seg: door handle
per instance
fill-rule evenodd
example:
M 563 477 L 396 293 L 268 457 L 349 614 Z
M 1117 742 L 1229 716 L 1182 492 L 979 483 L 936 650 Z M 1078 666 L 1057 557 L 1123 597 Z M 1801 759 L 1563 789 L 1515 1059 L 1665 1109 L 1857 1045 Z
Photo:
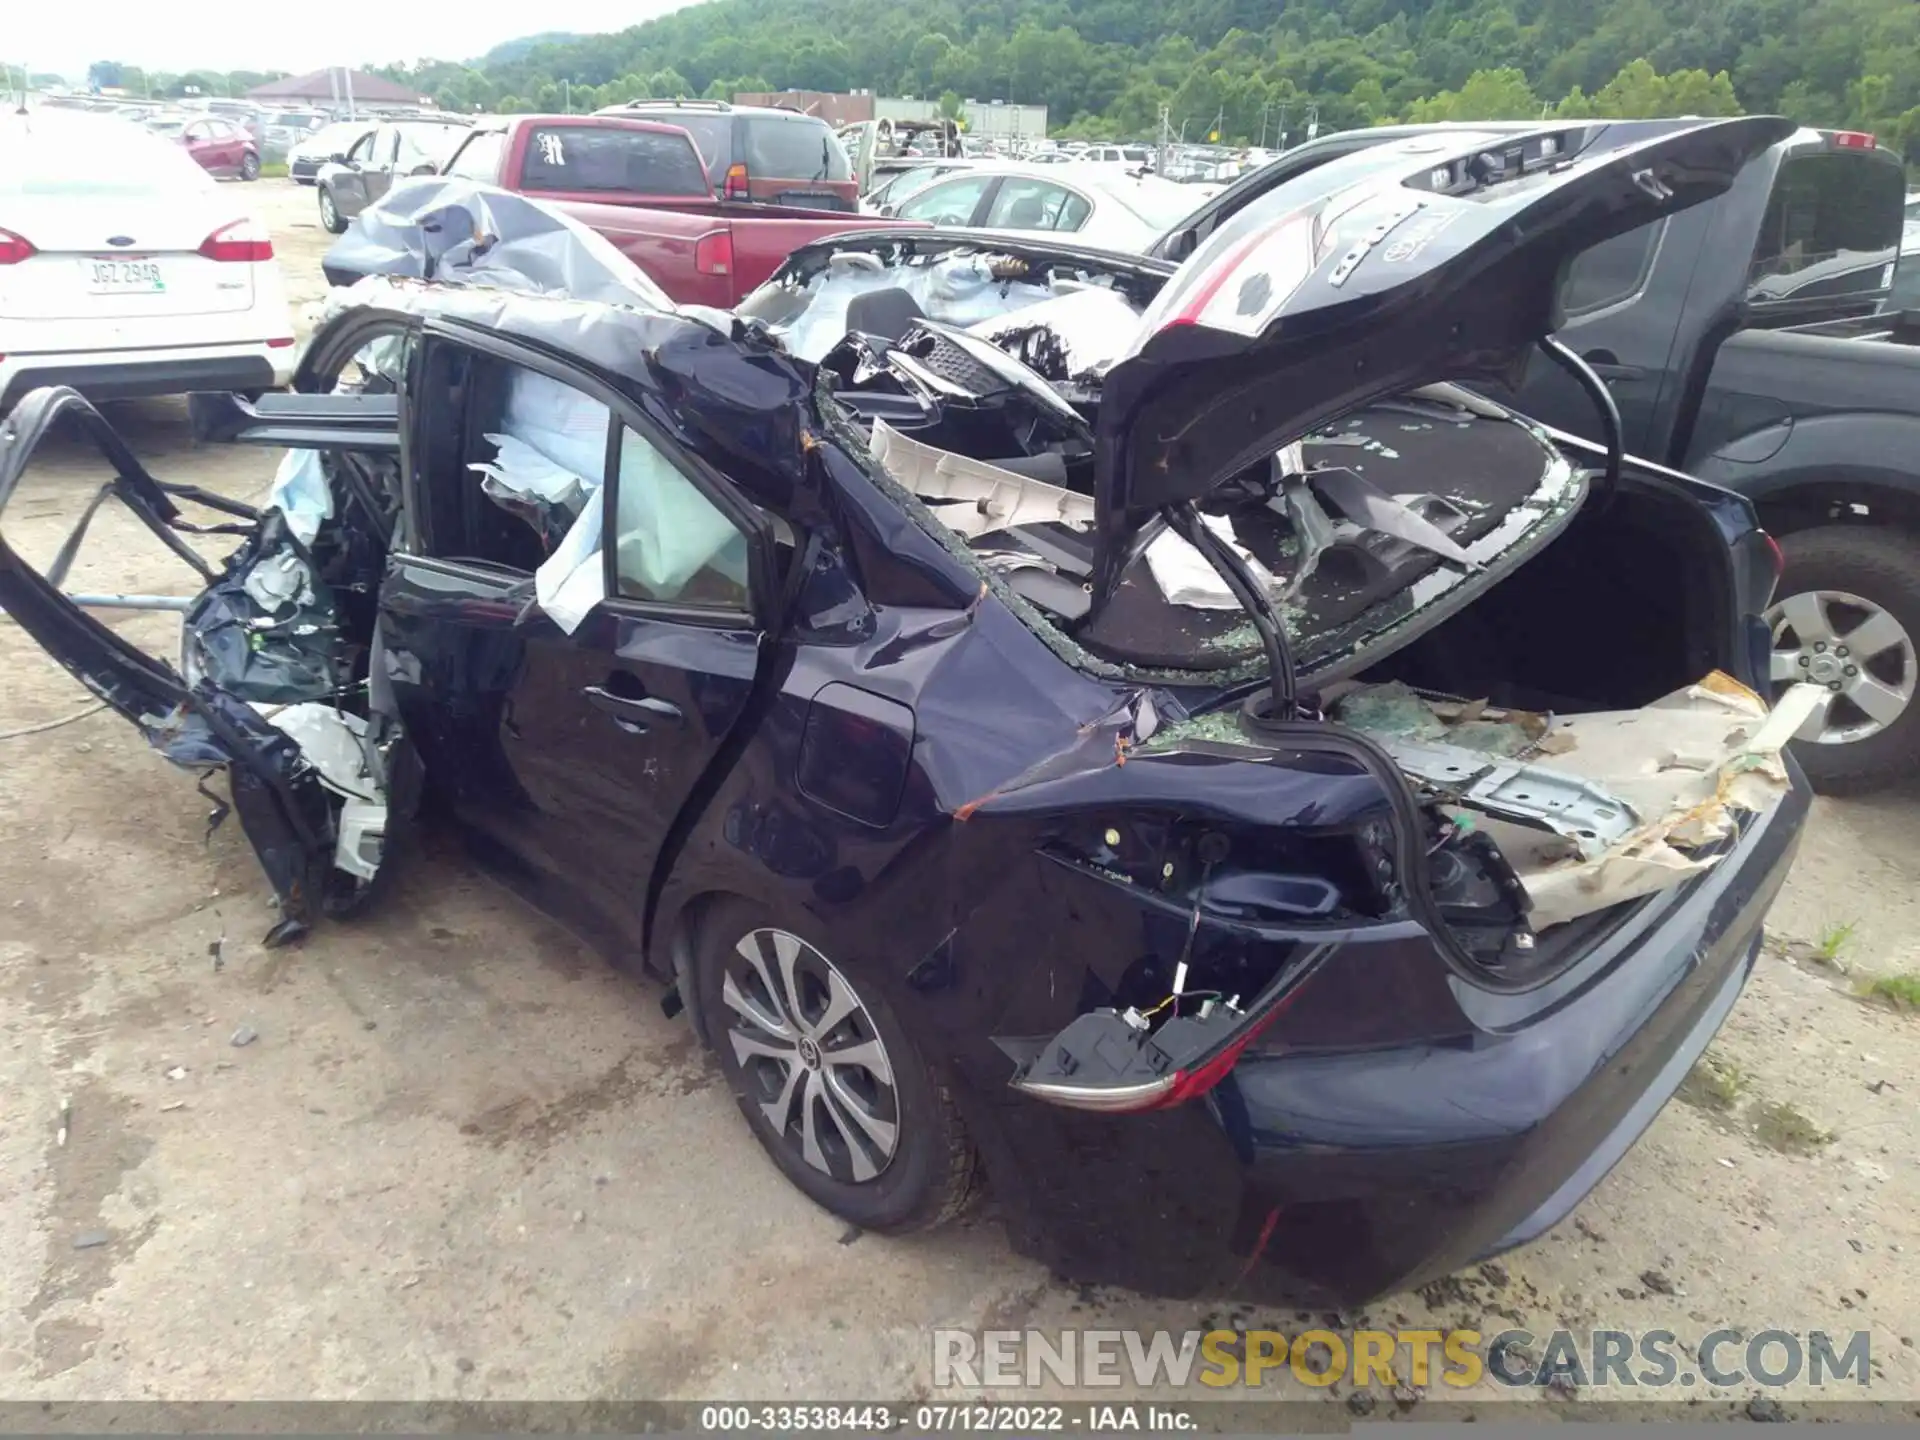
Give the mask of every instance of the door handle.
M 1586 353 L 1581 356 L 1596 376 L 1606 381 L 1644 379 L 1647 373 L 1645 367 L 1621 363 L 1611 350 L 1597 349 Z
M 601 685 L 586 686 L 582 693 L 594 707 L 609 715 L 620 728 L 630 733 L 646 733 L 657 725 L 666 728 L 678 728 L 684 723 L 683 713 L 679 707 L 668 701 L 653 697 L 636 698 L 620 695 Z

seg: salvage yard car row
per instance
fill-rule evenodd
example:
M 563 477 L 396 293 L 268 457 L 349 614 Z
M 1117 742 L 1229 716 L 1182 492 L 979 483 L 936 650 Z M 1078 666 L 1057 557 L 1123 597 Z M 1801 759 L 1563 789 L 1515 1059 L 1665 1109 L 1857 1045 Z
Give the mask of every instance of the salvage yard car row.
M 11 617 L 175 764 L 228 771 L 235 811 L 277 895 L 276 942 L 336 915 L 376 914 L 428 812 L 449 817 L 511 886 L 662 984 L 715 1054 L 768 1156 L 809 1196 L 865 1228 L 907 1230 L 958 1214 L 987 1176 L 1018 1244 L 1077 1276 L 1183 1295 L 1217 1288 L 1345 1302 L 1417 1282 L 1530 1239 L 1563 1217 L 1641 1134 L 1739 997 L 1808 805 L 1785 745 L 1832 692 L 1771 679 L 1777 549 L 1739 496 L 1628 454 L 1617 403 L 1590 360 L 1553 339 L 1574 257 L 1720 207 L 1798 142 L 1792 125 L 1765 118 L 1405 137 L 1281 180 L 1196 236 L 1179 264 L 1024 237 L 912 228 L 814 239 L 733 310 L 678 305 L 575 214 L 452 175 L 397 187 L 337 244 L 328 266 L 358 273 L 305 355 L 291 395 L 198 394 L 191 408 L 203 439 L 286 449 L 261 510 L 157 482 L 80 394 L 38 389 L 0 430 L 0 506 L 62 418 L 91 434 L 117 473 L 112 498 L 190 552 L 204 506 L 240 547 L 203 559 L 179 658 L 143 653 L 61 593 L 72 545 L 45 574 L 0 545 L 0 599 Z M 1598 445 L 1542 427 L 1487 395 L 1537 356 L 1563 370 L 1597 416 Z

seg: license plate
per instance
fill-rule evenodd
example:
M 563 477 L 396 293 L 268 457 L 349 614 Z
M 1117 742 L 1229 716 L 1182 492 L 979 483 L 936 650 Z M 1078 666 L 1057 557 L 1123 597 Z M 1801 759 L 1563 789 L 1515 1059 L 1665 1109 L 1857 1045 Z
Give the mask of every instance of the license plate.
M 157 260 L 113 257 L 94 257 L 80 261 L 83 278 L 89 291 L 95 294 L 139 294 L 164 292 L 166 287 L 161 265 Z

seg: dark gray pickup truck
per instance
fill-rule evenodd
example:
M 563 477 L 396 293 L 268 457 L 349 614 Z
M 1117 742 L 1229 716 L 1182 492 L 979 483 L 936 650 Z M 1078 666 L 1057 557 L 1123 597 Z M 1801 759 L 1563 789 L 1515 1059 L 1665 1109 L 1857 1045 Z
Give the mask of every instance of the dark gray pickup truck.
M 1803 130 L 1754 159 L 1725 196 L 1599 245 L 1576 258 L 1562 276 L 1560 338 L 1601 375 L 1616 398 L 1627 450 L 1726 486 L 1751 499 L 1784 553 L 1785 567 L 1772 611 L 1772 679 L 1780 685 L 1810 678 L 1828 686 L 1833 700 L 1802 732 L 1794 752 L 1816 786 L 1829 791 L 1865 788 L 1920 770 L 1920 649 L 1920 312 L 1920 253 L 1899 267 L 1905 188 L 1900 158 L 1862 133 Z M 1313 168 L 1364 174 L 1382 141 L 1415 139 L 1443 128 L 1410 126 L 1341 133 L 1298 148 L 1224 191 L 1156 245 L 1155 256 L 1178 262 L 1255 198 Z M 1498 169 L 1508 152 L 1554 142 L 1574 152 L 1687 122 L 1628 121 L 1586 125 L 1501 123 L 1447 128 L 1450 144 L 1466 131 L 1487 135 L 1483 163 Z M 1525 413 L 1596 440 L 1594 410 L 1569 373 L 1536 356 L 1504 396 Z M 1570 617 L 1604 629 L 1608 616 L 1580 614 L 1579 596 L 1568 596 Z

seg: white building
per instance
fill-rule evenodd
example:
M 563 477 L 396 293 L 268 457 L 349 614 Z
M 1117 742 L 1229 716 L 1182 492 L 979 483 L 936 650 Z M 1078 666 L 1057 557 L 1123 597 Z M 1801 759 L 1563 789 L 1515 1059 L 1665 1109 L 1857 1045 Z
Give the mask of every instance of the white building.
M 1041 139 L 1047 135 L 1048 109 L 1043 105 L 1012 104 L 998 100 L 983 101 L 969 98 L 964 103 L 967 133 L 975 137 Z M 874 119 L 931 120 L 939 117 L 938 101 L 907 98 L 875 97 Z

